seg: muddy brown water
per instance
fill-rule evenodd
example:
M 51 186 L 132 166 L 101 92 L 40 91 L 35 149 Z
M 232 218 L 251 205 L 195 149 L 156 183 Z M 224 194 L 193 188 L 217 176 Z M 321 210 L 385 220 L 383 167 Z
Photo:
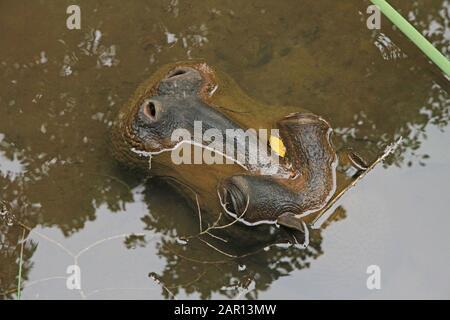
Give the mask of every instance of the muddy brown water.
M 450 200 L 448 196 L 450 185 L 450 105 L 448 80 L 397 30 L 383 17 L 381 30 L 369 30 L 366 26 L 368 1 L 201 1 L 135 1 L 126 5 L 119 1 L 80 1 L 82 23 L 81 30 L 67 30 L 66 25 L 66 8 L 72 1 L 41 1 L 28 2 L 4 1 L 0 4 L 0 28 L 2 36 L 0 56 L 0 198 L 10 213 L 0 216 L 0 297 L 10 299 L 17 298 L 18 277 L 20 273 L 22 299 L 185 298 L 286 298 L 450 298 Z M 327 119 L 335 129 L 334 141 L 337 148 L 350 147 L 366 159 L 373 160 L 389 144 L 402 137 L 402 144 L 386 162 L 371 172 L 332 208 L 332 215 L 322 227 L 313 233 L 309 247 L 305 250 L 289 246 L 269 246 L 256 254 L 235 258 L 220 253 L 200 241 L 182 242 L 180 237 L 198 232 L 197 215 L 173 189 L 157 181 L 126 172 L 111 158 L 108 134 L 118 108 L 125 103 L 138 85 L 164 64 L 193 58 L 201 58 L 228 74 L 251 96 L 268 105 L 292 105 L 311 110 Z M 448 57 L 450 48 L 449 0 L 390 1 Z M 367 267 L 378 265 L 381 271 L 381 290 L 367 290 Z M 73 264 L 81 269 L 81 290 L 67 288 L 67 280 Z M 282 117 L 276 109 L 260 110 L 269 117 Z

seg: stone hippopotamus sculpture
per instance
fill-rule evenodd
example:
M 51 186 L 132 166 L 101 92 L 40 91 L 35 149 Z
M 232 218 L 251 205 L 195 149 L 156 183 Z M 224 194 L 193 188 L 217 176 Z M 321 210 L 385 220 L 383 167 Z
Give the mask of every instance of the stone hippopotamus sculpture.
M 337 156 L 330 139 L 332 130 L 327 121 L 312 113 L 296 107 L 283 106 L 271 107 L 258 102 L 246 95 L 228 76 L 200 61 L 188 61 L 164 66 L 137 89 L 130 101 L 121 109 L 113 130 L 112 141 L 115 156 L 121 163 L 146 170 L 153 176 L 165 177 L 177 184 L 182 192 L 201 213 L 200 230 L 205 223 L 211 226 L 218 216 L 246 227 L 263 224 L 274 224 L 304 232 L 309 214 L 323 208 L 335 192 Z M 212 163 L 175 163 L 174 154 L 189 159 L 198 152 L 209 152 L 209 156 L 225 159 Z M 249 128 L 275 130 L 276 134 L 269 134 L 266 142 L 259 136 L 250 135 L 246 141 L 242 141 L 242 132 L 247 132 Z M 255 160 L 251 150 L 255 145 L 268 147 L 267 154 Z M 233 154 L 227 154 L 213 143 L 219 140 L 225 143 L 224 149 L 234 146 Z M 199 141 L 192 138 L 196 133 L 199 129 L 208 141 Z M 230 130 L 241 133 L 230 140 L 227 135 Z M 175 131 L 181 129 L 187 134 L 174 137 Z M 271 142 L 272 137 L 280 143 L 275 149 Z M 286 115 L 278 119 L 273 117 L 274 112 Z M 216 130 L 213 139 L 207 132 L 212 129 Z M 194 149 L 191 154 L 187 147 Z

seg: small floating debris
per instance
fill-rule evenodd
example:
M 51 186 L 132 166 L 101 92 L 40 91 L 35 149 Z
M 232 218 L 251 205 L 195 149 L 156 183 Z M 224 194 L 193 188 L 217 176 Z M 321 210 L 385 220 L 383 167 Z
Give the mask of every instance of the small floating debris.
M 176 238 L 176 242 L 181 245 L 187 245 L 188 243 L 188 241 L 184 238 Z
M 9 205 L 4 201 L 0 201 L 0 221 L 6 223 L 7 226 L 11 226 L 14 225 L 15 217 L 11 212 Z
M 365 160 L 360 155 L 353 151 L 349 151 L 348 153 L 348 157 L 353 167 L 360 171 L 364 171 L 368 169 L 369 167 L 369 166 Z
M 0 201 L 0 216 L 2 217 L 6 216 L 9 212 L 9 208 L 8 207 L 4 201 Z

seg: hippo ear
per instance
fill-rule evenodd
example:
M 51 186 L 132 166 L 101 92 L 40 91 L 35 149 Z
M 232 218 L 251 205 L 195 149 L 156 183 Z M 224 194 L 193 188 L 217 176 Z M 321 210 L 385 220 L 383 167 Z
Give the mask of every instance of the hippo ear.
M 277 223 L 288 228 L 294 229 L 299 231 L 303 233 L 305 232 L 304 228 L 304 224 L 303 224 L 301 219 L 296 217 L 293 213 L 289 212 L 286 212 L 282 214 L 277 218 Z
M 304 171 L 310 171 L 315 167 L 322 171 L 323 168 L 328 167 L 335 161 L 336 157 L 335 151 L 331 141 L 331 126 L 323 118 L 311 113 L 293 113 L 283 118 L 277 123 L 279 130 L 280 137 L 286 146 L 286 156 L 289 160 L 295 170 Z

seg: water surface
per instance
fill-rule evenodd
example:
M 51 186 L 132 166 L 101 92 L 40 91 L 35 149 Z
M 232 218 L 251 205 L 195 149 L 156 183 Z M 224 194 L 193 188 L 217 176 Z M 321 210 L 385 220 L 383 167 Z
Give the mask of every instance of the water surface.
M 29 2 L 3 1 L 0 5 L 0 29 L 2 36 L 0 55 L 0 200 L 7 204 L 11 214 L 0 219 L 0 297 L 10 299 L 16 298 L 21 251 L 23 247 L 21 279 L 22 299 L 139 298 L 147 299 L 178 298 L 286 298 L 450 298 L 450 199 L 447 194 L 450 187 L 450 105 L 448 80 L 397 30 L 384 18 L 381 30 L 367 30 L 366 23 L 368 1 L 268 1 L 135 1 L 126 4 L 122 1 L 79 1 L 82 17 L 82 30 L 67 30 L 66 25 L 66 8 L 72 1 L 40 1 Z M 351 147 L 368 160 L 374 160 L 387 145 L 402 137 L 402 144 L 383 166 L 377 167 L 335 205 L 326 227 L 316 231 L 308 249 L 272 246 L 255 255 L 232 260 L 200 243 L 183 244 L 178 237 L 198 231 L 196 215 L 177 193 L 159 182 L 126 172 L 112 159 L 109 148 L 108 133 L 119 107 L 124 104 L 138 85 L 165 63 L 201 57 L 232 76 L 248 94 L 270 105 L 288 104 L 308 109 L 326 118 L 335 129 L 336 148 Z M 450 53 L 450 4 L 448 0 L 393 1 L 393 4 L 448 57 Z M 82 272 L 82 290 L 67 290 L 67 266 L 78 263 Z M 367 266 L 375 264 L 381 268 L 381 290 L 367 290 Z M 262 112 L 281 117 L 275 107 Z

